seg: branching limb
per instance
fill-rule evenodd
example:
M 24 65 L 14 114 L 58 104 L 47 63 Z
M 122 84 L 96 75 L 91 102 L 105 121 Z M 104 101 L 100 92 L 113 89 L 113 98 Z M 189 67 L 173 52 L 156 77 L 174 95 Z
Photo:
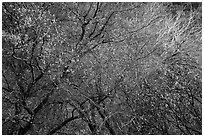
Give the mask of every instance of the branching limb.
M 68 123 L 76 119 L 79 119 L 81 117 L 79 116 L 73 116 L 75 117 L 71 117 L 65 120 L 60 124 L 56 127 L 52 129 L 52 130 L 47 133 L 47 135 L 52 135 L 62 128 L 63 127 Z

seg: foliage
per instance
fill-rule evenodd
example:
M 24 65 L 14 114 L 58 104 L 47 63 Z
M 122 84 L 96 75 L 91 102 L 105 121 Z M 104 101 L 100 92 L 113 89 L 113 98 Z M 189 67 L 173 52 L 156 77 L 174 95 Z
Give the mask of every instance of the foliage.
M 85 3 L 29 3 L 21 2 L 9 3 L 3 2 L 2 7 L 2 127 L 3 134 L 45 134 L 50 135 L 55 134 L 59 135 L 64 134 L 132 134 L 136 135 L 149 134 L 202 134 L 202 77 L 201 62 L 202 11 L 200 3 Z

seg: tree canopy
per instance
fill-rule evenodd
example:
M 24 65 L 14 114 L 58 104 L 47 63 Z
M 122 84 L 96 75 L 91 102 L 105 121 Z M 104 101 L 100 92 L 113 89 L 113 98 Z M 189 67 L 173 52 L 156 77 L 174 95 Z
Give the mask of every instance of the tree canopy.
M 2 133 L 6 135 L 61 135 L 65 134 L 78 135 L 110 135 L 149 135 L 202 135 L 202 3 L 186 2 L 173 3 L 131 2 L 34 2 L 2 2 Z

